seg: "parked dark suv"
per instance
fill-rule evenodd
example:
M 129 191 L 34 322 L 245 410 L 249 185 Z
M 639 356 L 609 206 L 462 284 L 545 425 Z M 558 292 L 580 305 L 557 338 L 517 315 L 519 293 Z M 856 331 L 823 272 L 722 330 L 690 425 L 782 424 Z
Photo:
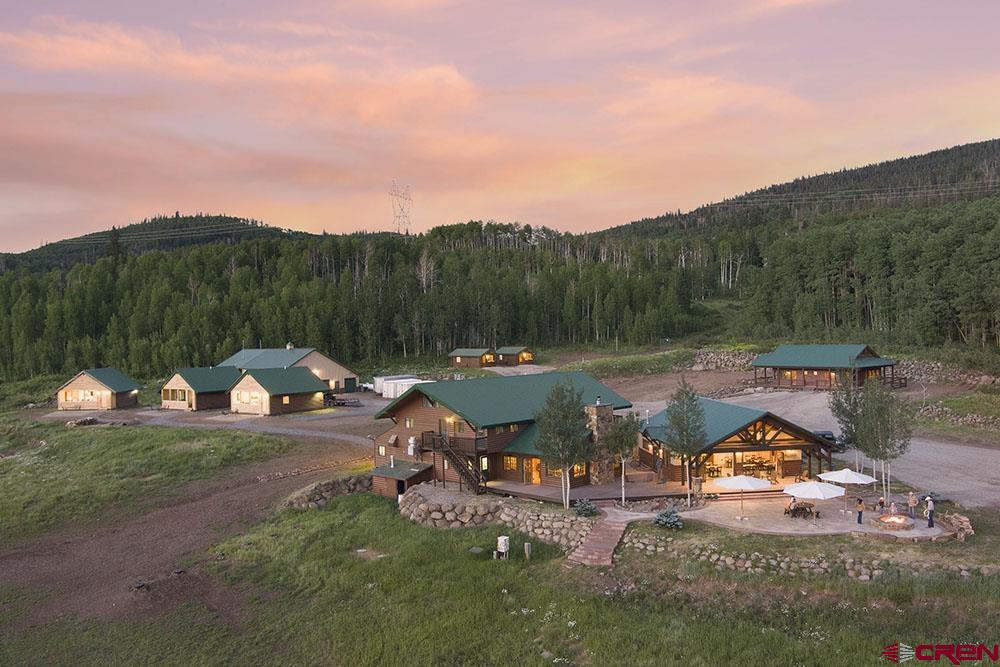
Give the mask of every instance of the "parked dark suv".
M 832 451 L 840 453 L 847 450 L 847 443 L 840 438 L 837 438 L 832 431 L 814 431 L 814 434 L 831 443 Z

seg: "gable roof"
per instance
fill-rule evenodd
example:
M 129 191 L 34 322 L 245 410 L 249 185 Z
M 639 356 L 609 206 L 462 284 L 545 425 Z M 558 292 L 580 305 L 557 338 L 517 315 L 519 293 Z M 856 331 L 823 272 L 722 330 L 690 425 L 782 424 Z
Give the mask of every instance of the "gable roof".
M 481 356 L 492 351 L 491 348 L 457 348 L 449 353 L 449 357 L 463 356 L 474 357 Z
M 505 346 L 496 349 L 496 354 L 514 355 L 519 354 L 524 351 L 529 349 L 525 346 Z
M 243 349 L 218 364 L 218 366 L 227 366 L 245 369 L 289 368 L 316 349 L 309 347 L 288 349 L 289 348 L 269 348 Z
M 198 367 L 177 369 L 175 373 L 181 377 L 196 393 L 204 393 L 225 392 L 229 390 L 242 375 L 241 370 L 233 366 L 219 366 L 215 367 Z
M 781 345 L 772 352 L 758 355 L 752 362 L 753 367 L 776 367 L 822 369 L 831 368 L 844 369 L 886 366 L 896 364 L 892 360 L 880 358 L 865 344 L 817 344 L 815 345 Z M 860 357 L 865 351 L 876 356 Z
M 697 400 L 704 413 L 706 444 L 700 451 L 705 452 L 759 420 L 767 419 L 781 423 L 807 434 L 812 432 L 775 415 L 770 412 L 698 396 Z M 666 417 L 666 408 L 643 422 L 642 431 L 647 437 L 661 443 L 665 441 L 668 428 Z
M 245 377 L 252 377 L 269 395 L 285 395 L 307 393 L 325 392 L 329 389 L 328 385 L 317 378 L 307 367 L 290 367 L 288 368 L 275 368 L 249 369 L 234 382 L 230 389 L 236 386 Z
M 603 402 L 612 405 L 615 410 L 631 407 L 631 403 L 586 373 L 578 371 L 573 372 L 553 372 L 530 375 L 504 376 L 435 382 L 415 385 L 377 414 L 376 418 L 390 416 L 398 405 L 414 393 L 419 393 L 451 410 L 478 428 L 513 423 L 533 422 L 535 413 L 541 408 L 553 386 L 560 382 L 567 382 L 582 393 L 584 404 L 594 404 L 599 396 Z
M 68 385 L 81 375 L 87 375 L 114 393 L 119 393 L 137 390 L 141 388 L 140 384 L 126 375 L 116 368 L 95 368 L 83 370 L 61 386 L 60 389 Z
M 703 411 L 705 420 L 706 449 L 713 446 L 768 414 L 764 411 L 706 398 L 698 396 L 697 400 Z M 652 439 L 661 442 L 665 441 L 669 427 L 667 423 L 667 411 L 665 409 L 653 415 L 643 423 L 643 432 Z

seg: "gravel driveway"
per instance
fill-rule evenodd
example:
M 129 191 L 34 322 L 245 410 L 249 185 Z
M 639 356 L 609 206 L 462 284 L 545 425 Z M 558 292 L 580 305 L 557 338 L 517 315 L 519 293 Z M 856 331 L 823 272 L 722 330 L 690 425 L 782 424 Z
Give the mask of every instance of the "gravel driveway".
M 892 464 L 892 475 L 921 490 L 933 490 L 966 506 L 985 506 L 1000 505 L 1000 446 L 996 449 L 959 444 L 936 438 L 923 436 L 913 438 L 910 451 Z M 724 400 L 733 403 L 770 411 L 808 429 L 840 432 L 827 404 L 828 395 L 824 392 L 766 392 L 732 397 Z

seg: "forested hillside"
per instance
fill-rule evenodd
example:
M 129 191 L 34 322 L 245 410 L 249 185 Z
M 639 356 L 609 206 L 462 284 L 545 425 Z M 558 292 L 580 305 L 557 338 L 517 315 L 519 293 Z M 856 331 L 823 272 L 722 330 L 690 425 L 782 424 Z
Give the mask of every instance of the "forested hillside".
M 267 226 L 259 221 L 222 215 L 182 215 L 178 213 L 173 216 L 158 216 L 122 227 L 54 242 L 20 254 L 0 254 L 0 270 L 23 267 L 34 269 L 67 268 L 78 262 L 92 262 L 110 253 L 139 254 L 153 250 L 168 250 L 194 245 L 221 242 L 233 243 L 252 238 L 271 238 L 309 236 L 304 233 Z
M 290 235 L 278 230 L 264 238 L 232 235 L 216 242 L 136 254 L 136 246 L 108 237 L 99 260 L 43 270 L 25 264 L 0 272 L 0 376 L 10 378 L 110 364 L 143 377 L 181 366 L 213 364 L 242 346 L 296 344 L 319 347 L 348 363 L 365 363 L 406 354 L 442 354 L 455 346 L 483 344 L 650 343 L 695 332 L 745 338 L 878 341 L 920 346 L 956 344 L 1000 360 L 1000 198 L 967 194 L 944 204 L 915 203 L 793 216 L 779 209 L 703 224 L 662 228 L 656 236 L 616 234 L 570 235 L 543 228 L 478 222 L 440 227 L 413 238 L 388 234 Z M 987 165 L 997 142 L 959 148 L 947 178 L 989 177 Z M 932 179 L 919 159 L 908 173 Z M 886 174 L 880 165 L 870 175 L 875 183 Z M 723 317 L 714 303 L 732 304 Z
M 992 139 L 870 165 L 796 179 L 790 182 L 774 185 L 685 212 L 667 213 L 609 229 L 605 233 L 611 235 L 646 236 L 659 235 L 671 230 L 716 226 L 750 227 L 777 219 L 792 219 L 802 227 L 824 213 L 919 207 L 957 201 L 969 201 L 1000 193 L 1000 139 Z

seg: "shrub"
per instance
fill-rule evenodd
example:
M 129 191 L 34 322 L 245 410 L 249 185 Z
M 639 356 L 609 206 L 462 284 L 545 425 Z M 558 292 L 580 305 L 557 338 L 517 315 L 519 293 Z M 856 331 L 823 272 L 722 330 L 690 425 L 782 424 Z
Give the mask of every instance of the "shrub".
M 683 528 L 683 521 L 680 515 L 676 509 L 670 508 L 659 513 L 654 519 L 654 524 L 661 527 L 673 530 L 679 530 Z
M 598 508 L 594 505 L 592 501 L 588 499 L 581 499 L 574 502 L 572 509 L 578 516 L 587 517 L 597 516 L 599 512 Z

